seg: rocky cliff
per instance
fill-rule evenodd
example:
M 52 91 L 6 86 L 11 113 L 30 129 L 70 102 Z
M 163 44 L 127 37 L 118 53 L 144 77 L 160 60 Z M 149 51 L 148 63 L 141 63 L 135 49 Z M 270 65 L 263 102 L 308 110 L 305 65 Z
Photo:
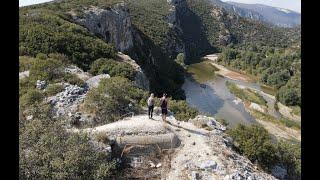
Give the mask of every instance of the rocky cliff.
M 115 5 L 108 9 L 102 9 L 98 7 L 94 7 L 86 8 L 82 17 L 74 16 L 75 21 L 84 26 L 90 31 L 94 34 L 98 36 L 103 38 L 106 42 L 110 42 L 114 44 L 118 50 L 124 52 L 128 50 L 133 47 L 133 41 L 132 26 L 128 10 L 123 3 Z

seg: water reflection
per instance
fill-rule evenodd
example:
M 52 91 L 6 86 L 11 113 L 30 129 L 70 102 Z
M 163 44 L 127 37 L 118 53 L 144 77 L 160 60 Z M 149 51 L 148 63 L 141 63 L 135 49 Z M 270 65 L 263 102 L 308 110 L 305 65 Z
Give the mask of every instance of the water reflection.
M 197 82 L 191 77 L 187 77 L 184 84 L 182 88 L 185 90 L 186 96 L 186 101 L 192 106 L 197 108 L 200 112 L 209 114 L 215 117 L 224 119 L 228 122 L 230 127 L 234 127 L 237 123 L 248 124 L 256 122 L 253 117 L 246 111 L 242 103 L 235 104 L 236 99 L 234 95 L 230 93 L 225 84 L 226 80 L 225 78 L 217 76 L 214 80 L 207 83 L 205 87 Z

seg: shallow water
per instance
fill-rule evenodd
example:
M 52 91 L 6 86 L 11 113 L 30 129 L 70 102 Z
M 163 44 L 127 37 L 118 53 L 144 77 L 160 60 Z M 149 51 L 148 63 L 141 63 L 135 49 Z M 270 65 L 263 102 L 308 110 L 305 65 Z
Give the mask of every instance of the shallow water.
M 200 86 L 200 84 L 191 78 L 186 78 L 184 84 L 182 88 L 185 90 L 186 96 L 186 101 L 192 106 L 196 108 L 203 113 L 206 113 L 215 117 L 224 119 L 228 122 L 230 127 L 233 127 L 240 123 L 244 124 L 248 124 L 255 123 L 255 119 L 246 111 L 242 103 L 235 103 L 236 97 L 230 93 L 225 84 L 226 80 L 225 78 L 217 76 L 215 79 L 204 84 L 208 85 L 204 88 Z

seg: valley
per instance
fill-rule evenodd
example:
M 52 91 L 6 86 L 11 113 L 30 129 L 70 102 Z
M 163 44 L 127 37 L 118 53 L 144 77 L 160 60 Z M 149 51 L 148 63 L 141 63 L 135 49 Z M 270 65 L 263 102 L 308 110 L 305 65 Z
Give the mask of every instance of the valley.
M 300 140 L 301 136 L 299 131 L 293 130 L 281 124 L 272 124 L 272 122 L 267 122 L 260 119 L 251 111 L 258 110 L 273 118 L 273 123 L 283 117 L 291 120 L 287 121 L 296 121 L 301 118 L 296 116 L 290 115 L 290 108 L 276 101 L 275 96 L 266 93 L 262 90 L 261 85 L 253 82 L 250 77 L 228 69 L 223 66 L 216 63 L 215 62 L 219 55 L 220 54 L 211 54 L 203 57 L 203 59 L 209 59 L 209 62 L 216 67 L 215 76 L 210 72 L 210 75 L 205 75 L 206 70 L 201 72 L 201 76 L 211 77 L 200 81 L 196 78 L 197 74 L 187 76 L 184 84 L 182 87 L 186 94 L 186 101 L 192 106 L 196 108 L 203 113 L 207 113 L 219 119 L 220 118 L 226 120 L 229 124 L 231 128 L 236 126 L 238 123 L 245 124 L 258 123 L 263 125 L 268 131 L 276 137 L 280 138 Z M 244 102 L 229 91 L 226 85 L 227 81 L 233 83 L 240 89 L 249 89 L 258 94 L 266 101 L 266 106 L 262 106 L 258 104 L 252 104 L 252 102 Z M 275 110 L 275 104 L 280 104 L 280 110 Z M 202 61 L 203 65 L 209 66 L 208 61 Z M 193 65 L 189 65 L 188 69 L 193 69 Z M 200 86 L 202 82 L 207 86 Z M 257 107 L 251 107 L 250 103 Z M 280 132 L 278 128 L 282 129 Z
M 301 69 L 300 28 L 286 28 L 276 27 L 241 16 L 226 9 L 225 4 L 218 0 L 57 0 L 47 3 L 34 5 L 19 8 L 19 178 L 24 179 L 124 179 L 166 179 L 170 180 L 185 179 L 255 179 L 301 179 L 301 173 Z M 166 123 L 162 119 L 161 96 L 168 93 Z M 154 118 L 147 117 L 150 93 L 154 94 Z

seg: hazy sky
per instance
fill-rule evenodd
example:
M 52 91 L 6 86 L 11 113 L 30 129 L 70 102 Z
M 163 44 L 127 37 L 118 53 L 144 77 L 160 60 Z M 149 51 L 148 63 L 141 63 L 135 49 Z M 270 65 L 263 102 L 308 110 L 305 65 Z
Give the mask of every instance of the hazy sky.
M 252 4 L 256 3 L 260 4 L 271 5 L 269 6 L 279 7 L 292 10 L 299 12 L 301 12 L 301 0 L 221 0 L 224 1 L 231 1 L 243 3 Z M 19 0 L 19 6 L 23 6 L 40 3 L 51 1 L 52 0 Z
M 53 1 L 51 0 L 19 0 L 19 8 L 20 6 L 24 6 L 28 5 L 41 3 L 46 2 Z
M 295 11 L 300 13 L 301 11 L 301 0 L 221 0 L 224 1 L 230 1 L 242 3 L 253 4 L 263 4 L 271 6 L 283 8 Z

